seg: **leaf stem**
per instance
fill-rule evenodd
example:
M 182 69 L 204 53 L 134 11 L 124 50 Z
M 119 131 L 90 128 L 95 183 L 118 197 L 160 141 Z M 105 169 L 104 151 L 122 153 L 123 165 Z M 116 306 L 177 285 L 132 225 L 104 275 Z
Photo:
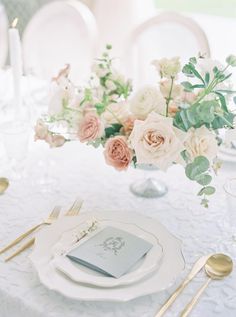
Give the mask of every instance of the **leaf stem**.
M 167 98 L 166 99 L 166 117 L 168 117 L 169 108 L 169 104 L 172 98 L 171 97 L 173 88 L 174 80 L 174 76 L 171 76 L 171 84 L 169 94 Z

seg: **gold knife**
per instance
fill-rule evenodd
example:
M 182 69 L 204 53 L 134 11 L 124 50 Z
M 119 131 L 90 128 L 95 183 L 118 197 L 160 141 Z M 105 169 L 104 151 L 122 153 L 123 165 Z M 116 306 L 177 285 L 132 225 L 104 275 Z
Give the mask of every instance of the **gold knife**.
M 188 275 L 182 283 L 176 290 L 168 299 L 161 308 L 155 316 L 156 317 L 161 317 L 166 311 L 173 303 L 180 294 L 189 283 L 198 273 L 203 267 L 210 256 L 211 255 L 206 255 L 208 256 L 204 256 L 198 259 L 193 266 L 192 269 Z
M 35 238 L 32 238 L 22 246 L 19 248 L 18 249 L 18 250 L 11 255 L 5 259 L 5 262 L 8 262 L 9 261 L 16 256 L 25 250 L 33 245 L 35 241 Z

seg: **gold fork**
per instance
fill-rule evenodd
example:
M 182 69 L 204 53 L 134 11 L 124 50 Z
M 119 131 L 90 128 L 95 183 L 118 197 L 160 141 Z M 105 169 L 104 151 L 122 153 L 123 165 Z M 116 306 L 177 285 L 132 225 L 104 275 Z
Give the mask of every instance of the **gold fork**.
M 79 213 L 83 203 L 84 202 L 80 199 L 78 197 L 66 213 L 65 216 L 77 216 Z M 33 245 L 35 241 L 35 238 L 32 238 L 21 247 L 14 253 L 5 259 L 5 262 L 7 262 L 25 250 Z
M 61 207 L 60 206 L 56 206 L 49 215 L 47 219 L 46 219 L 41 223 L 33 227 L 18 237 L 13 241 L 6 246 L 0 250 L 0 254 L 1 254 L 8 250 L 17 244 L 33 232 L 40 227 L 44 225 L 49 225 L 53 223 L 58 217 L 60 212 Z
M 67 212 L 66 212 L 65 216 L 74 216 L 78 215 L 82 206 L 83 202 L 84 201 L 79 198 L 77 198 Z

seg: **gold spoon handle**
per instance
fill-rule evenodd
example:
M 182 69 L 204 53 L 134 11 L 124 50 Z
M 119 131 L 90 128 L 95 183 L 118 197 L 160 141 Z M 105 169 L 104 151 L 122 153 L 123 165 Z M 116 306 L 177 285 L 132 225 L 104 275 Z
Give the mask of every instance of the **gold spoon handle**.
M 43 223 L 39 224 L 33 227 L 21 235 L 13 241 L 6 246 L 0 250 L 0 254 L 1 254 L 8 250 L 17 244 L 33 232 L 37 229 L 42 225 L 42 224 Z
M 204 284 L 202 286 L 197 292 L 193 298 L 186 306 L 182 312 L 180 316 L 181 317 L 187 317 L 197 303 L 200 297 L 208 286 L 211 280 L 211 278 L 208 278 Z

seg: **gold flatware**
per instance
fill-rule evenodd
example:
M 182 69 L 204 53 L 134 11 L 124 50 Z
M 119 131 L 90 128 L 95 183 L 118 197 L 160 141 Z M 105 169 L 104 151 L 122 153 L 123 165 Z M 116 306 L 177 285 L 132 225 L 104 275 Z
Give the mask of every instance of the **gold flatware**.
M 41 223 L 33 227 L 18 237 L 17 238 L 2 249 L 0 250 L 0 254 L 1 254 L 8 250 L 17 244 L 40 227 L 44 225 L 49 225 L 53 223 L 58 217 L 60 212 L 61 207 L 57 205 L 49 215 L 47 219 Z
M 5 262 L 7 262 L 11 260 L 11 259 L 15 257 L 22 252 L 33 245 L 35 241 L 35 238 L 30 239 L 27 243 L 26 243 L 23 245 L 15 252 L 11 255 L 5 259 Z
M 0 194 L 3 194 L 5 192 L 9 185 L 9 180 L 6 178 L 1 177 L 0 180 Z
M 175 291 L 167 300 L 155 316 L 156 317 L 160 317 L 164 315 L 164 314 L 167 310 L 173 303 L 176 299 L 181 293 L 184 289 L 189 283 L 198 273 L 204 266 L 207 260 L 210 256 L 211 255 L 206 255 L 208 256 L 204 256 L 198 259 L 193 266 L 192 269 L 188 275 L 182 283 Z
M 188 303 L 183 311 L 180 316 L 183 317 L 187 317 L 194 307 L 198 301 L 200 297 L 208 286 L 211 281 L 217 279 L 222 279 L 227 276 L 232 272 L 233 268 L 233 263 L 232 259 L 228 256 L 224 254 L 215 254 L 210 257 L 205 264 L 205 271 L 208 277 L 206 281 L 198 291 L 191 301 Z
M 79 213 L 83 203 L 84 202 L 80 199 L 78 197 L 66 213 L 65 216 L 77 216 Z M 9 261 L 10 260 L 21 253 L 21 252 L 25 251 L 25 250 L 33 245 L 35 241 L 35 238 L 33 238 L 31 239 L 23 245 L 15 252 L 7 258 L 6 257 L 5 262 Z M 59 215 L 61 207 L 56 207 L 59 208 L 59 212 L 58 215 L 55 220 L 56 220 Z
M 66 212 L 65 216 L 74 216 L 78 215 L 83 204 L 83 200 L 82 200 L 79 198 L 77 198 L 67 212 Z

